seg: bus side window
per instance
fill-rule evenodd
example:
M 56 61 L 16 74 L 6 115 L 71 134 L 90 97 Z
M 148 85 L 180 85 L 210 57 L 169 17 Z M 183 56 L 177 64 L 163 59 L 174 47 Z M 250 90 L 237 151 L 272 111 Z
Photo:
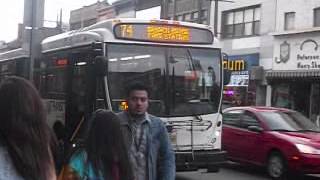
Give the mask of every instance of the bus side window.
M 50 57 L 46 57 L 36 62 L 35 70 L 34 75 L 34 82 L 42 97 L 47 111 L 47 118 L 49 126 L 52 128 L 54 123 L 59 121 L 65 125 L 65 111 L 66 105 L 65 101 L 66 95 L 66 70 L 67 70 L 66 66 L 56 66 L 55 59 Z

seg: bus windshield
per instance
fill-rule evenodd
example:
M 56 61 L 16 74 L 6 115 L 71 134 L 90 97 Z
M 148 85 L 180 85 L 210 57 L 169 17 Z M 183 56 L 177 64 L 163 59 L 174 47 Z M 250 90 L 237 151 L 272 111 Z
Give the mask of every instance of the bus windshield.
M 150 90 L 149 99 L 150 97 L 148 113 L 163 117 L 174 116 L 186 116 L 216 113 L 219 105 L 221 92 L 220 53 L 219 49 L 200 48 L 178 47 L 150 46 L 142 45 L 107 44 L 108 66 L 108 78 L 110 97 L 112 104 L 113 111 L 120 111 L 124 109 L 122 105 L 126 96 L 125 91 L 125 87 L 132 82 L 141 82 L 148 86 Z

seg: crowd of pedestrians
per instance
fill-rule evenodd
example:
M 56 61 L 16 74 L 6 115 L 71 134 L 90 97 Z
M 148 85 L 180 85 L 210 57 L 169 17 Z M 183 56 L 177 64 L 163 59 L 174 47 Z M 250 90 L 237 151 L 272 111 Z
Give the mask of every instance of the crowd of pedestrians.
M 29 81 L 22 78 L 13 76 L 5 79 L 0 86 L 0 179 L 13 180 L 122 180 L 175 180 L 175 158 L 165 125 L 159 118 L 147 113 L 149 98 L 148 88 L 142 84 L 134 84 L 127 87 L 127 95 L 128 109 L 117 114 L 108 110 L 100 109 L 95 111 L 90 119 L 88 128 L 83 146 L 75 151 L 68 160 L 57 166 L 57 155 L 61 157 L 61 153 L 56 153 L 63 140 L 62 135 L 55 136 L 52 129 L 49 128 L 46 118 L 46 112 L 41 98 L 37 90 Z M 53 129 L 56 133 L 59 132 L 59 125 L 55 125 Z M 63 134 L 62 130 L 59 134 Z

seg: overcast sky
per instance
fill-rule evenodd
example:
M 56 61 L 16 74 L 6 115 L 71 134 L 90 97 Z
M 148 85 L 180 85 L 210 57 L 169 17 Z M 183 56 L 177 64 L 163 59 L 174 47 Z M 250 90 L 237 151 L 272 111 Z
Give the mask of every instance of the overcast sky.
M 0 22 L 1 26 L 0 31 L 0 41 L 3 40 L 7 42 L 16 39 L 18 27 L 18 23 L 22 23 L 23 19 L 23 14 L 24 0 L 1 0 L 0 5 Z M 45 5 L 45 20 L 50 21 L 56 21 L 57 15 L 62 7 L 63 11 L 63 21 L 68 23 L 70 10 L 76 9 L 81 7 L 87 5 L 97 2 L 97 0 L 46 0 Z M 109 3 L 112 3 L 118 0 L 108 0 Z

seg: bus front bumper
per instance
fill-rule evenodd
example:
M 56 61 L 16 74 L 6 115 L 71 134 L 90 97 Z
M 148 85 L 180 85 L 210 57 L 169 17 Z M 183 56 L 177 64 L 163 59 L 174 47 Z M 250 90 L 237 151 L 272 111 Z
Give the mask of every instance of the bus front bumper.
M 176 167 L 177 171 L 189 170 L 193 170 L 201 168 L 206 168 L 211 171 L 218 171 L 219 167 L 221 167 L 225 162 L 226 164 L 226 151 L 216 150 L 213 150 L 209 151 L 193 151 L 193 153 L 190 151 L 180 151 L 176 152 Z

